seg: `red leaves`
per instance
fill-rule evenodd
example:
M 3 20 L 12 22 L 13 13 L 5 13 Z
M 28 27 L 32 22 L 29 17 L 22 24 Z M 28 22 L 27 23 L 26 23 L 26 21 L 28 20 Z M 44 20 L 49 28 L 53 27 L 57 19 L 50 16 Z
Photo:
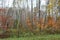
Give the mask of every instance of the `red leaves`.
M 0 8 L 0 12 L 1 11 L 3 12 L 7 10 L 3 8 Z
M 0 27 L 5 30 L 7 29 L 7 23 L 6 25 L 7 21 L 8 18 L 3 16 L 0 16 L 0 23 L 1 23 Z

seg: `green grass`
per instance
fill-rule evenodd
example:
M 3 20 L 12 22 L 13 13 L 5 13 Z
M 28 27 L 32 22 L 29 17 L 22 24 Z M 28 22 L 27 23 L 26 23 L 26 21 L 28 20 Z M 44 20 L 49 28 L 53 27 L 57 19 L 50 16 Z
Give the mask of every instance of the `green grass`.
M 39 36 L 38 36 L 26 37 L 15 38 L 11 38 L 1 39 L 0 40 L 60 40 L 60 35 L 41 35 Z

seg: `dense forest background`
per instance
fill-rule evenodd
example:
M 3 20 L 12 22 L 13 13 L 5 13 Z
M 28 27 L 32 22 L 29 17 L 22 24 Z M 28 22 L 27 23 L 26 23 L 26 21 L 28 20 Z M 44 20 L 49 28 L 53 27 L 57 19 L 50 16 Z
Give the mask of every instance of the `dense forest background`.
M 19 37 L 19 36 L 26 36 L 26 35 L 40 35 L 40 34 L 59 34 L 60 33 L 60 0 L 47 0 L 47 1 L 44 1 L 42 2 L 42 0 L 13 0 L 12 5 L 11 7 L 4 7 L 4 2 L 2 1 L 2 7 L 0 8 L 0 35 L 5 34 L 6 35 L 12 36 L 15 35 Z M 10 4 L 7 4 L 10 5 Z M 9 3 L 9 2 L 8 2 Z

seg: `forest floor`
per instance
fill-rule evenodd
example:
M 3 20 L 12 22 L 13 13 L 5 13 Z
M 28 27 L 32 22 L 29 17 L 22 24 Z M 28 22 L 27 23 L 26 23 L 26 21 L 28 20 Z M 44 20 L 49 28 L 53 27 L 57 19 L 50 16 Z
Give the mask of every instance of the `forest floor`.
M 24 37 L 14 38 L 10 38 L 0 39 L 1 40 L 60 40 L 60 35 L 39 35 L 41 36 L 36 36 L 28 37 Z

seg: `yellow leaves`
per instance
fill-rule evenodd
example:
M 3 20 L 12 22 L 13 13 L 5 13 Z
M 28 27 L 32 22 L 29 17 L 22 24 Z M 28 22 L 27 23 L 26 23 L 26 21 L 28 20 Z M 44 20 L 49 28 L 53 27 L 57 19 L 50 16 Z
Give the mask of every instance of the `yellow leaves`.
M 47 8 L 48 14 L 50 11 L 51 10 L 52 10 L 54 6 L 53 0 L 52 1 L 50 0 L 49 5 L 48 3 Z
M 37 27 L 40 28 L 40 24 L 38 22 Z
M 51 9 L 53 6 L 53 4 L 49 3 L 51 4 L 48 4 L 47 8 L 48 6 L 48 9 Z
M 52 1 L 54 0 L 49 0 L 50 3 L 54 2 Z
M 58 5 L 60 6 L 60 0 L 58 1 Z

